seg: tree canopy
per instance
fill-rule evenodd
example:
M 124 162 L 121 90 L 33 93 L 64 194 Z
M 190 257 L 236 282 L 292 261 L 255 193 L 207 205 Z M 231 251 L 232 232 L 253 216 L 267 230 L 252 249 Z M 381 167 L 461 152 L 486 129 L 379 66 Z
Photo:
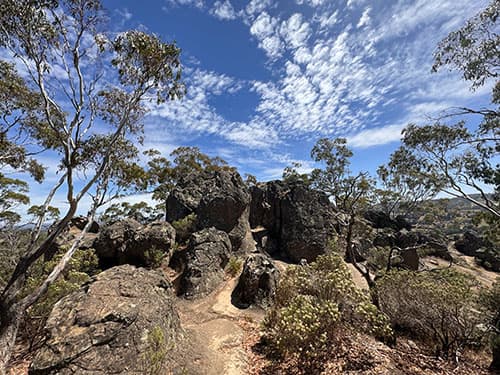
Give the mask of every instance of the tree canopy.
M 0 297 L 0 368 L 6 364 L 23 312 L 39 298 L 62 271 L 76 249 L 81 237 L 77 239 L 40 286 L 29 295 L 19 300 L 19 292 L 25 283 L 27 272 L 33 263 L 48 251 L 51 245 L 75 214 L 82 199 L 90 194 L 92 200 L 89 216 L 91 220 L 98 207 L 140 181 L 143 172 L 137 163 L 138 151 L 135 145 L 142 140 L 142 119 L 147 111 L 147 102 L 159 103 L 181 97 L 185 90 L 181 78 L 180 49 L 173 43 L 165 43 L 158 36 L 137 30 L 114 33 L 107 33 L 105 12 L 99 0 L 5 0 L 0 3 L 0 48 L 4 49 L 11 62 L 0 61 L 0 144 L 3 152 L 0 165 L 7 165 L 17 171 L 29 171 L 39 182 L 43 177 L 43 168 L 30 156 L 34 153 L 48 151 L 59 158 L 56 182 L 37 211 L 38 219 L 33 229 L 29 244 Z M 58 191 L 64 192 L 68 205 L 59 222 L 45 239 L 40 239 L 41 230 L 53 198 Z

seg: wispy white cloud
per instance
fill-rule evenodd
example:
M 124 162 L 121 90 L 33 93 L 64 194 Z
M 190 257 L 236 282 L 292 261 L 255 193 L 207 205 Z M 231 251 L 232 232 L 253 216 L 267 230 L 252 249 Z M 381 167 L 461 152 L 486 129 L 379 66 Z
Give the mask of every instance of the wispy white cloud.
M 371 21 L 370 15 L 371 9 L 369 6 L 368 8 L 366 8 L 362 14 L 362 15 L 357 24 L 357 28 L 361 28 L 361 27 L 369 25 L 369 24 Z
M 168 10 L 168 7 L 185 6 L 192 6 L 200 9 L 204 8 L 205 5 L 203 0 L 165 0 L 166 7 L 165 5 L 164 10 Z
M 258 44 L 266 53 L 269 58 L 276 59 L 282 55 L 283 51 L 283 44 L 278 33 L 278 20 L 264 11 L 255 19 L 250 28 L 250 33 L 258 40 Z
M 233 6 L 229 0 L 225 0 L 223 1 L 216 1 L 210 12 L 213 15 L 217 18 L 223 20 L 233 20 L 237 18 L 237 14 Z
M 360 148 L 364 148 L 377 145 L 381 145 L 401 140 L 401 133 L 402 129 L 407 125 L 403 124 L 401 125 L 390 125 L 379 128 L 370 129 L 364 130 L 360 132 L 353 136 L 347 138 L 349 146 Z
M 454 104 L 465 103 L 473 96 L 467 86 L 456 74 L 442 73 L 431 75 L 432 52 L 438 41 L 472 14 L 486 4 L 486 0 L 473 3 L 467 0 L 398 0 L 394 2 L 368 2 L 364 0 L 347 0 L 343 5 L 321 0 L 296 0 L 296 4 L 311 7 L 313 15 L 306 17 L 307 13 L 276 11 L 280 5 L 270 0 L 252 0 L 239 10 L 228 1 L 218 0 L 208 12 L 221 19 L 239 19 L 246 24 L 257 46 L 267 54 L 266 66 L 272 71 L 273 78 L 267 81 L 256 80 L 247 85 L 220 74 L 196 71 L 191 75 L 197 86 L 184 102 L 161 108 L 154 113 L 175 123 L 182 119 L 185 128 L 191 131 L 215 133 L 235 144 L 255 148 L 264 148 L 291 139 L 313 140 L 323 136 L 347 136 L 355 147 L 365 147 L 397 141 L 402 124 L 434 115 Z M 253 116 L 246 122 L 230 122 L 209 104 L 211 95 L 223 95 L 240 90 L 252 90 L 259 98 Z M 200 3 L 200 0 L 168 0 L 172 2 Z M 487 95 L 487 89 L 474 95 Z

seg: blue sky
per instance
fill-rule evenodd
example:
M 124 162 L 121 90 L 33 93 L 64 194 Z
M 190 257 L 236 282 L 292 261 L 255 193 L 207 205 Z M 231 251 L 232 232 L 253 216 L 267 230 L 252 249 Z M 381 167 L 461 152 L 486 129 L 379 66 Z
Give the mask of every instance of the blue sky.
M 435 116 L 450 106 L 487 104 L 489 91 L 487 87 L 472 93 L 456 71 L 431 74 L 432 54 L 437 43 L 451 31 L 463 25 L 464 21 L 487 5 L 487 1 L 451 0 L 308 0 L 285 1 L 265 0 L 238 1 L 170 0 L 140 2 L 108 0 L 104 2 L 115 28 L 143 28 L 159 35 L 166 40 L 175 40 L 181 48 L 188 94 L 182 101 L 153 108 L 146 121 L 146 147 L 155 147 L 167 153 L 179 145 L 199 146 L 206 153 L 223 157 L 243 173 L 252 173 L 262 180 L 279 177 L 284 167 L 295 161 L 301 162 L 306 170 L 311 167 L 309 152 L 315 141 L 322 137 L 346 136 L 355 152 L 352 169 L 374 171 L 398 145 L 401 128 L 409 122 L 423 123 L 428 116 Z
M 423 123 L 452 106 L 483 106 L 489 103 L 490 88 L 487 84 L 473 93 L 457 72 L 442 71 L 431 74 L 432 54 L 438 42 L 487 5 L 487 0 L 233 0 L 206 1 L 202 0 L 102 0 L 109 17 L 111 30 L 142 29 L 156 34 L 166 41 L 175 40 L 181 49 L 187 95 L 182 100 L 151 107 L 145 122 L 145 143 L 143 149 L 155 148 L 167 155 L 178 146 L 196 146 L 211 156 L 220 156 L 244 173 L 255 174 L 259 180 L 279 179 L 284 168 L 294 162 L 302 163 L 304 173 L 313 167 L 309 157 L 310 150 L 318 138 L 344 136 L 354 151 L 352 170 L 374 172 L 398 146 L 402 128 L 410 122 Z M 46 185 L 31 184 L 32 204 L 39 204 L 56 178 L 55 162 L 48 154 L 40 158 L 48 167 Z M 63 207 L 65 199 L 63 192 L 56 197 L 55 205 Z M 128 200 L 143 200 L 146 196 L 141 195 Z

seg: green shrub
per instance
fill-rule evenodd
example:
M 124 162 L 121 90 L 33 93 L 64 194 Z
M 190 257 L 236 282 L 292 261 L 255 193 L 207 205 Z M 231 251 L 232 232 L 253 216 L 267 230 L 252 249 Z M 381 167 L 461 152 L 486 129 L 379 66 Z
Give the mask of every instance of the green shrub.
M 493 356 L 492 369 L 496 370 L 500 370 L 500 277 L 497 277 L 491 288 L 486 288 L 480 291 L 480 300 L 482 309 L 482 313 L 485 317 L 489 333 L 490 333 L 490 346 Z
M 447 356 L 453 352 L 470 344 L 476 344 L 482 335 L 479 329 L 481 321 L 477 308 L 477 299 L 473 289 L 476 283 L 468 276 L 450 269 L 440 271 L 422 272 L 399 270 L 390 271 L 377 281 L 377 289 L 380 307 L 383 312 L 388 315 L 393 325 L 405 330 L 435 347 L 437 355 Z
M 316 261 L 310 264 L 302 266 L 290 266 L 281 279 L 276 295 L 275 305 L 269 310 L 263 323 L 264 336 L 276 353 L 282 357 L 297 356 L 302 360 L 309 361 L 323 354 L 326 349 L 331 346 L 338 331 L 342 327 L 347 327 L 386 338 L 392 335 L 387 318 L 379 312 L 375 306 L 371 304 L 369 297 L 355 286 L 349 270 L 343 260 L 337 255 L 331 254 L 318 257 Z
M 242 260 L 237 257 L 233 256 L 231 256 L 225 268 L 226 273 L 227 273 L 233 277 L 237 276 L 241 270 L 242 266 L 243 265 Z
M 172 222 L 172 225 L 176 231 L 176 241 L 180 243 L 184 243 L 188 240 L 190 235 L 196 231 L 196 221 L 197 219 L 196 214 L 192 213 L 179 220 Z
M 35 346 L 43 335 L 43 328 L 48 317 L 54 305 L 62 298 L 77 290 L 85 283 L 90 281 L 91 277 L 99 272 L 97 255 L 93 249 L 77 249 L 70 260 L 67 267 L 58 279 L 50 285 L 46 293 L 32 306 L 27 311 L 27 318 L 22 329 L 21 334 L 29 339 L 30 346 Z M 62 247 L 60 251 L 49 261 L 40 260 L 34 264 L 21 295 L 21 297 L 31 294 L 34 290 L 38 288 L 62 257 L 67 248 Z
M 165 334 L 162 328 L 158 326 L 154 326 L 151 330 L 147 332 L 145 350 L 142 354 L 144 374 L 157 375 L 166 373 L 165 365 L 166 365 L 167 354 L 172 347 L 168 346 L 166 341 Z
M 144 254 L 147 266 L 152 268 L 156 268 L 160 267 L 162 262 L 165 255 L 165 252 L 158 248 L 153 246 L 153 247 L 147 250 L 146 250 Z

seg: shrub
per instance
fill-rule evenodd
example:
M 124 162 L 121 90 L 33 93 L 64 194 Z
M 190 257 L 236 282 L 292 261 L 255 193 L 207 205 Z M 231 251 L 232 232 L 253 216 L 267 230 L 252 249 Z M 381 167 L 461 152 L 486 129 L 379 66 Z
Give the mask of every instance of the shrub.
M 392 334 L 387 318 L 378 311 L 366 294 L 357 288 L 351 278 L 351 274 L 343 260 L 337 255 L 331 254 L 318 257 L 316 261 L 308 265 L 298 266 L 290 266 L 281 279 L 276 295 L 275 305 L 269 310 L 263 323 L 264 335 L 278 355 L 282 357 L 297 356 L 302 360 L 309 361 L 323 354 L 333 342 L 336 334 L 341 327 L 348 327 L 373 334 L 380 337 L 388 337 Z
M 90 281 L 91 277 L 99 272 L 98 265 L 98 259 L 93 249 L 78 249 L 74 254 L 67 267 L 58 279 L 50 285 L 44 296 L 39 299 L 39 301 L 29 308 L 27 312 L 27 317 L 21 332 L 25 337 L 29 339 L 30 347 L 36 346 L 43 337 L 43 328 L 48 317 L 54 305 L 62 298 L 77 290 L 85 283 Z M 22 292 L 22 296 L 31 294 L 41 283 L 48 275 L 61 258 L 66 250 L 63 246 L 60 251 L 50 260 L 45 262 L 41 260 L 35 263 L 29 276 L 25 287 Z
M 190 234 L 196 231 L 196 221 L 197 219 L 196 214 L 192 213 L 179 220 L 172 222 L 172 226 L 176 229 L 176 238 L 177 242 L 182 243 L 186 242 L 189 238 Z
M 162 262 L 165 255 L 164 251 L 161 250 L 154 246 L 153 247 L 145 251 L 144 255 L 147 266 L 151 268 L 156 268 L 160 267 Z
M 157 325 L 147 332 L 146 341 L 146 346 L 145 350 L 142 354 L 144 373 L 151 375 L 157 375 L 164 374 L 166 371 L 165 367 L 168 351 L 173 348 L 168 346 L 167 345 L 165 334 L 162 328 Z
M 473 289 L 475 282 L 468 276 L 450 269 L 428 272 L 419 272 L 400 270 L 394 270 L 387 273 L 378 281 L 376 286 L 381 310 L 388 315 L 393 325 L 403 329 L 434 346 L 437 354 L 446 356 L 467 345 L 477 343 L 481 333 L 478 328 L 480 321 L 476 303 L 477 299 Z
M 491 339 L 490 344 L 493 356 L 491 367 L 492 370 L 500 370 L 500 277 L 498 276 L 491 288 L 483 289 L 480 294 L 480 300 L 483 311 L 482 312 L 486 318 L 486 320 Z
M 242 260 L 237 257 L 233 256 L 231 256 L 225 268 L 226 273 L 227 273 L 233 277 L 236 277 L 241 270 L 242 266 Z

